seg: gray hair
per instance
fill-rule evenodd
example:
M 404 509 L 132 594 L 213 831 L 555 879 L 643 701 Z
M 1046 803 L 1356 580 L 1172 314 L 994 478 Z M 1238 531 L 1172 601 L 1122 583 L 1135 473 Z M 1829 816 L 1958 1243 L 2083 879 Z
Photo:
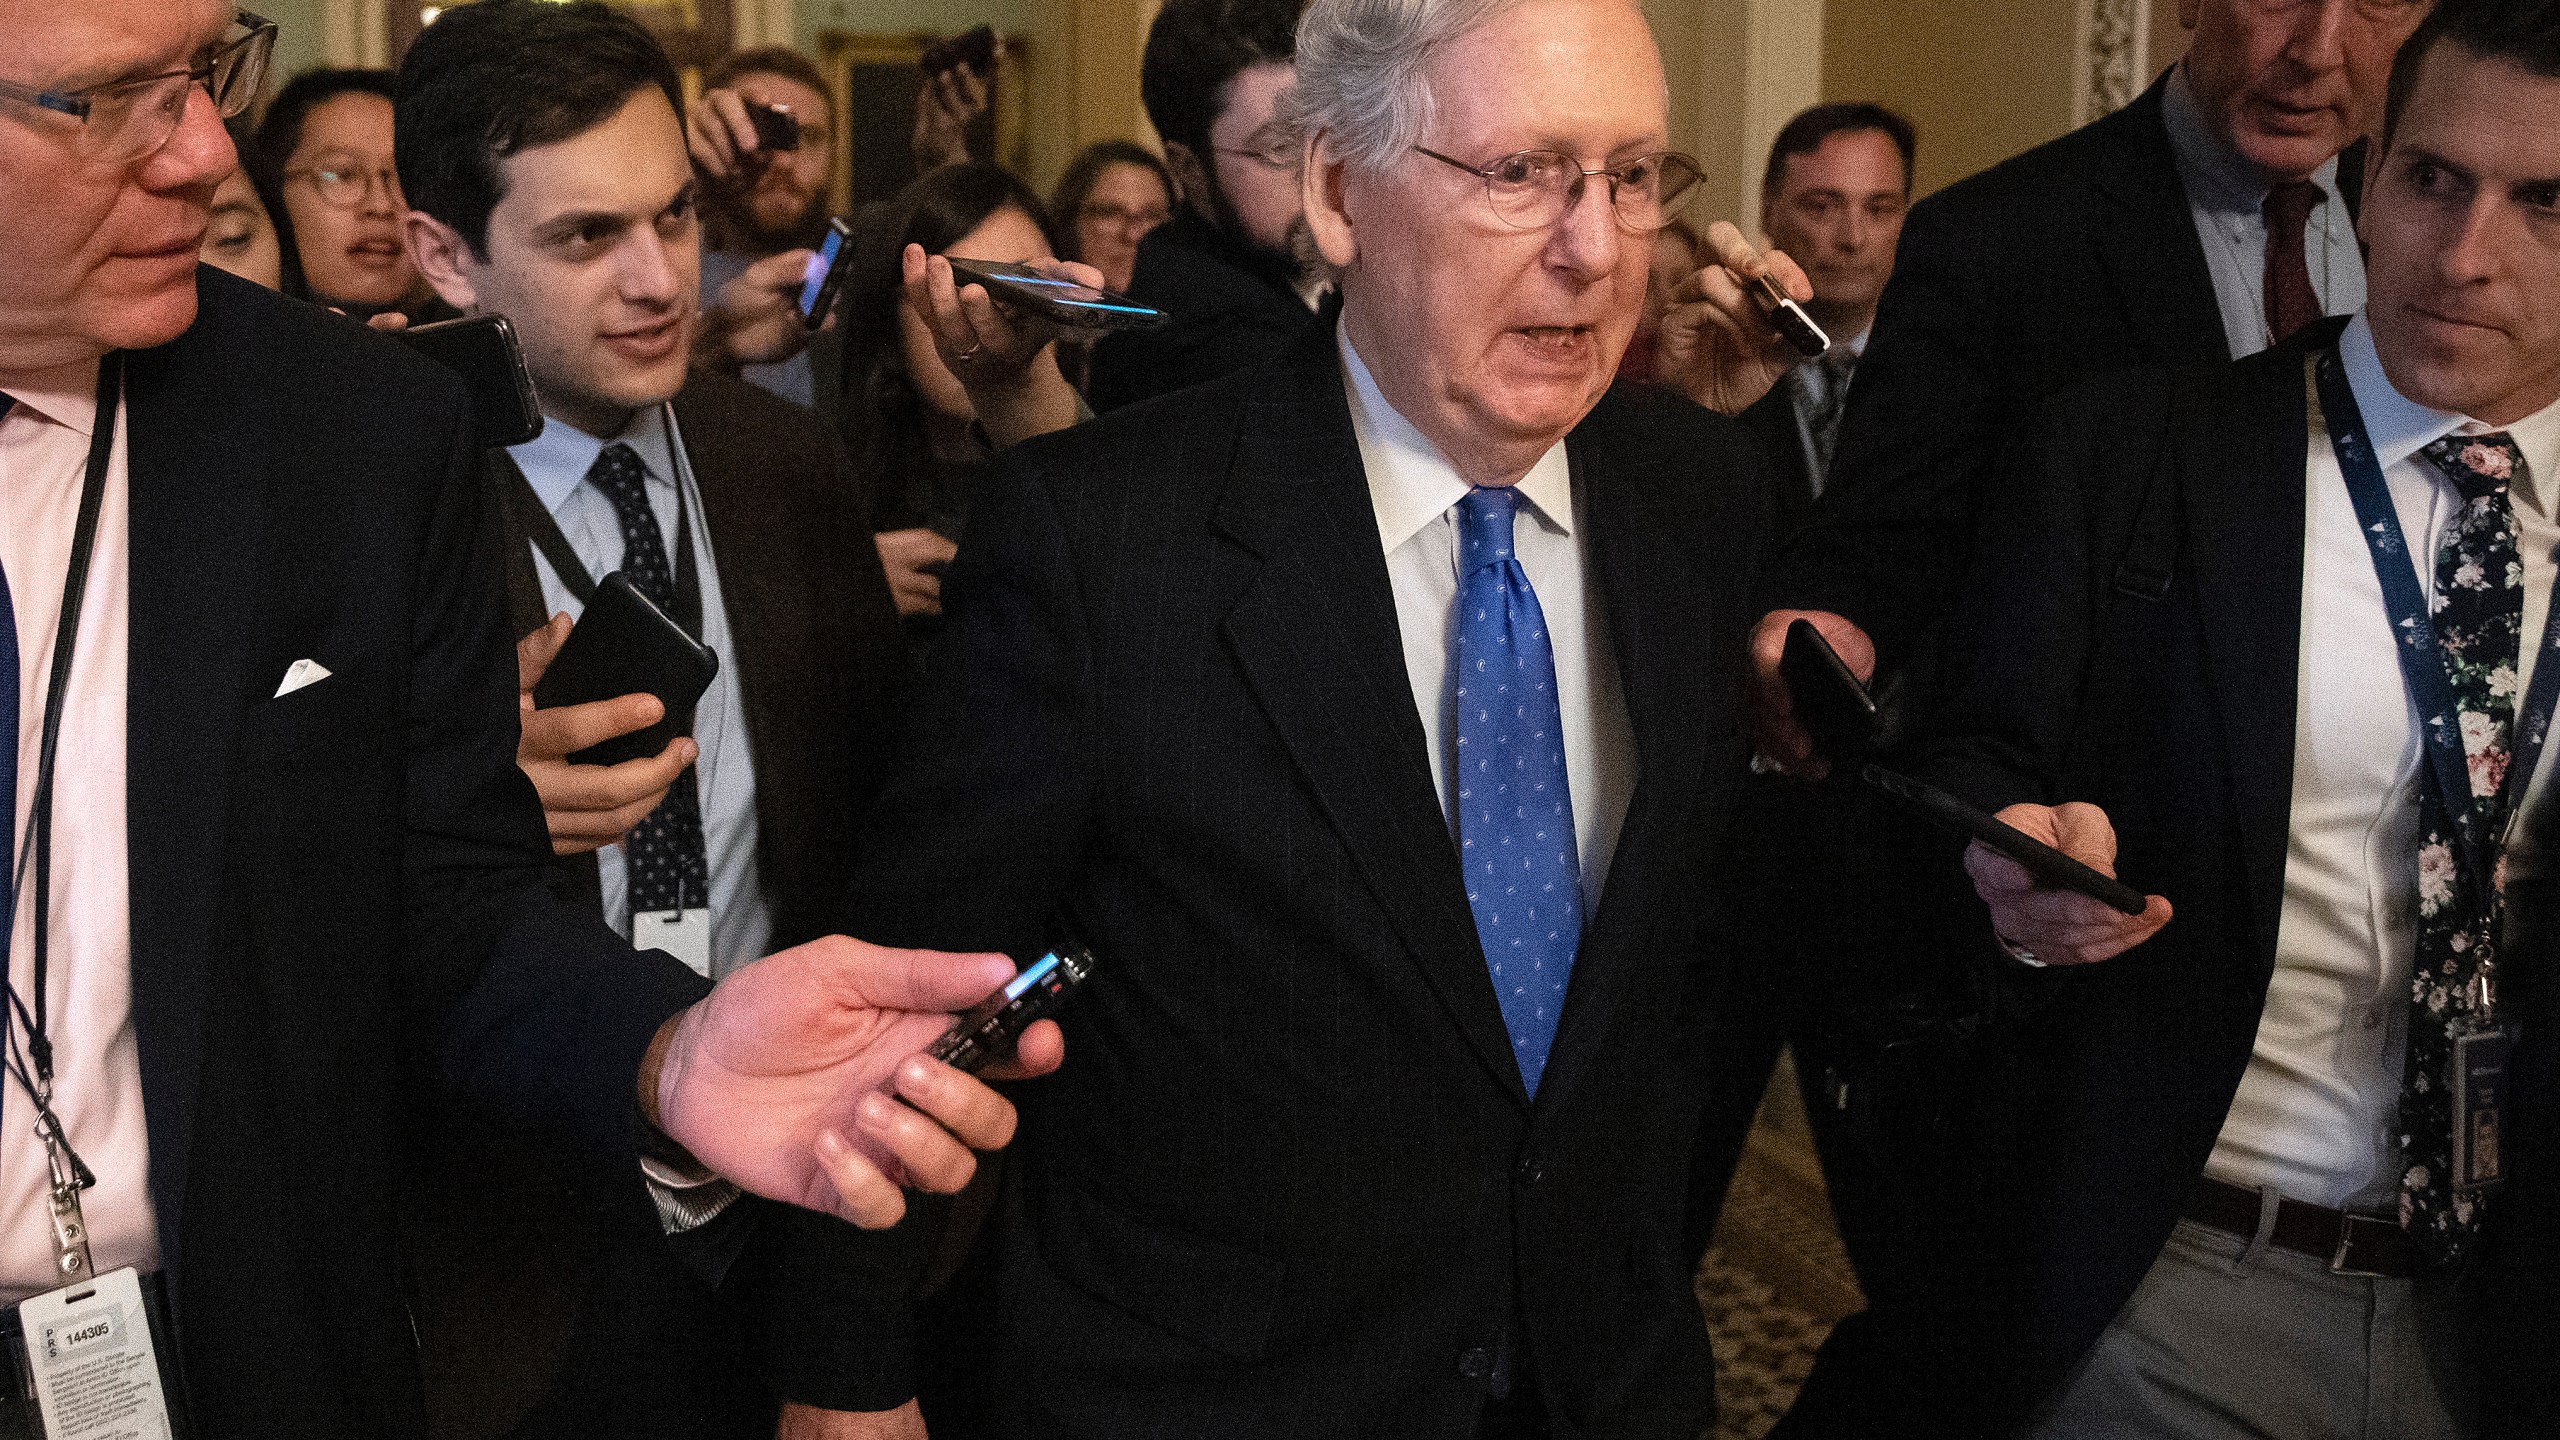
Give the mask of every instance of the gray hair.
M 1300 19 L 1296 43 L 1296 78 L 1287 113 L 1301 138 L 1329 132 L 1339 153 L 1354 167 L 1373 171 L 1385 168 L 1425 137 L 1437 111 L 1424 71 L 1434 52 L 1525 0 L 1311 0 Z

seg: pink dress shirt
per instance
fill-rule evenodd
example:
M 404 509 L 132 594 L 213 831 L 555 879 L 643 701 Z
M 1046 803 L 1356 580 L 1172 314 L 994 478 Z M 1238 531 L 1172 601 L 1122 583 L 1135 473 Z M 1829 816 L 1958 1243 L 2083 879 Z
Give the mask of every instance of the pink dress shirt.
M 98 1183 L 82 1197 L 94 1263 L 101 1273 L 129 1265 L 157 1269 L 160 1253 L 149 1192 L 149 1153 L 132 1010 L 126 805 L 129 543 L 126 431 L 121 409 L 66 699 L 55 777 L 48 1001 L 56 1061 L 55 1112 Z M 20 715 L 14 833 L 23 844 L 36 778 L 45 692 L 95 413 L 96 361 L 33 374 L 0 374 L 0 388 L 18 401 L 0 420 L 0 550 L 18 635 Z M 0 1083 L 0 1300 L 12 1303 L 56 1284 L 45 1149 L 33 1133 L 30 1101 L 11 1081 Z M 30 894 L 17 909 L 9 952 L 9 980 L 31 1002 L 33 928 L 39 910 Z

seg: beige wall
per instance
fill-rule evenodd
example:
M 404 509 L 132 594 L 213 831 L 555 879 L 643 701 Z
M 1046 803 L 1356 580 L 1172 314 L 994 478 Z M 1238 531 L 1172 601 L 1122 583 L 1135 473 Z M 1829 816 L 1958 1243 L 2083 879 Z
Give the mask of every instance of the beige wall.
M 1916 190 L 1923 194 L 2067 131 L 2072 123 L 2079 6 L 2065 0 L 1828 0 L 1823 51 L 1823 92 L 1826 99 L 1879 101 L 1911 117 L 1921 136 Z

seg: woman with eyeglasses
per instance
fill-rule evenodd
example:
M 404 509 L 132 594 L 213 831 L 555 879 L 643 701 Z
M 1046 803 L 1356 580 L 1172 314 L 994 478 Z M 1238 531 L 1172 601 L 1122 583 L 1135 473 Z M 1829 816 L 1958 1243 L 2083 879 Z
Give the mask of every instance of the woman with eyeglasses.
M 422 319 L 421 311 L 436 303 L 407 254 L 403 226 L 406 208 L 394 168 L 392 77 L 386 70 L 320 69 L 304 72 L 286 85 L 269 107 L 258 133 L 260 146 L 280 170 L 285 211 L 296 238 L 308 297 L 361 320 L 394 309 Z

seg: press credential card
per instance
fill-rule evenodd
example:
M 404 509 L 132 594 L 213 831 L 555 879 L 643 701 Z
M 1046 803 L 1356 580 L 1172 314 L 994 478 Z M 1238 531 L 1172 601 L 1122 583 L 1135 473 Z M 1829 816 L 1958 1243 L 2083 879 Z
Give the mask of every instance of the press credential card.
M 171 1428 L 138 1273 L 128 1267 L 83 1283 L 37 1296 L 19 1305 L 24 1340 L 48 1440 L 170 1440 Z

